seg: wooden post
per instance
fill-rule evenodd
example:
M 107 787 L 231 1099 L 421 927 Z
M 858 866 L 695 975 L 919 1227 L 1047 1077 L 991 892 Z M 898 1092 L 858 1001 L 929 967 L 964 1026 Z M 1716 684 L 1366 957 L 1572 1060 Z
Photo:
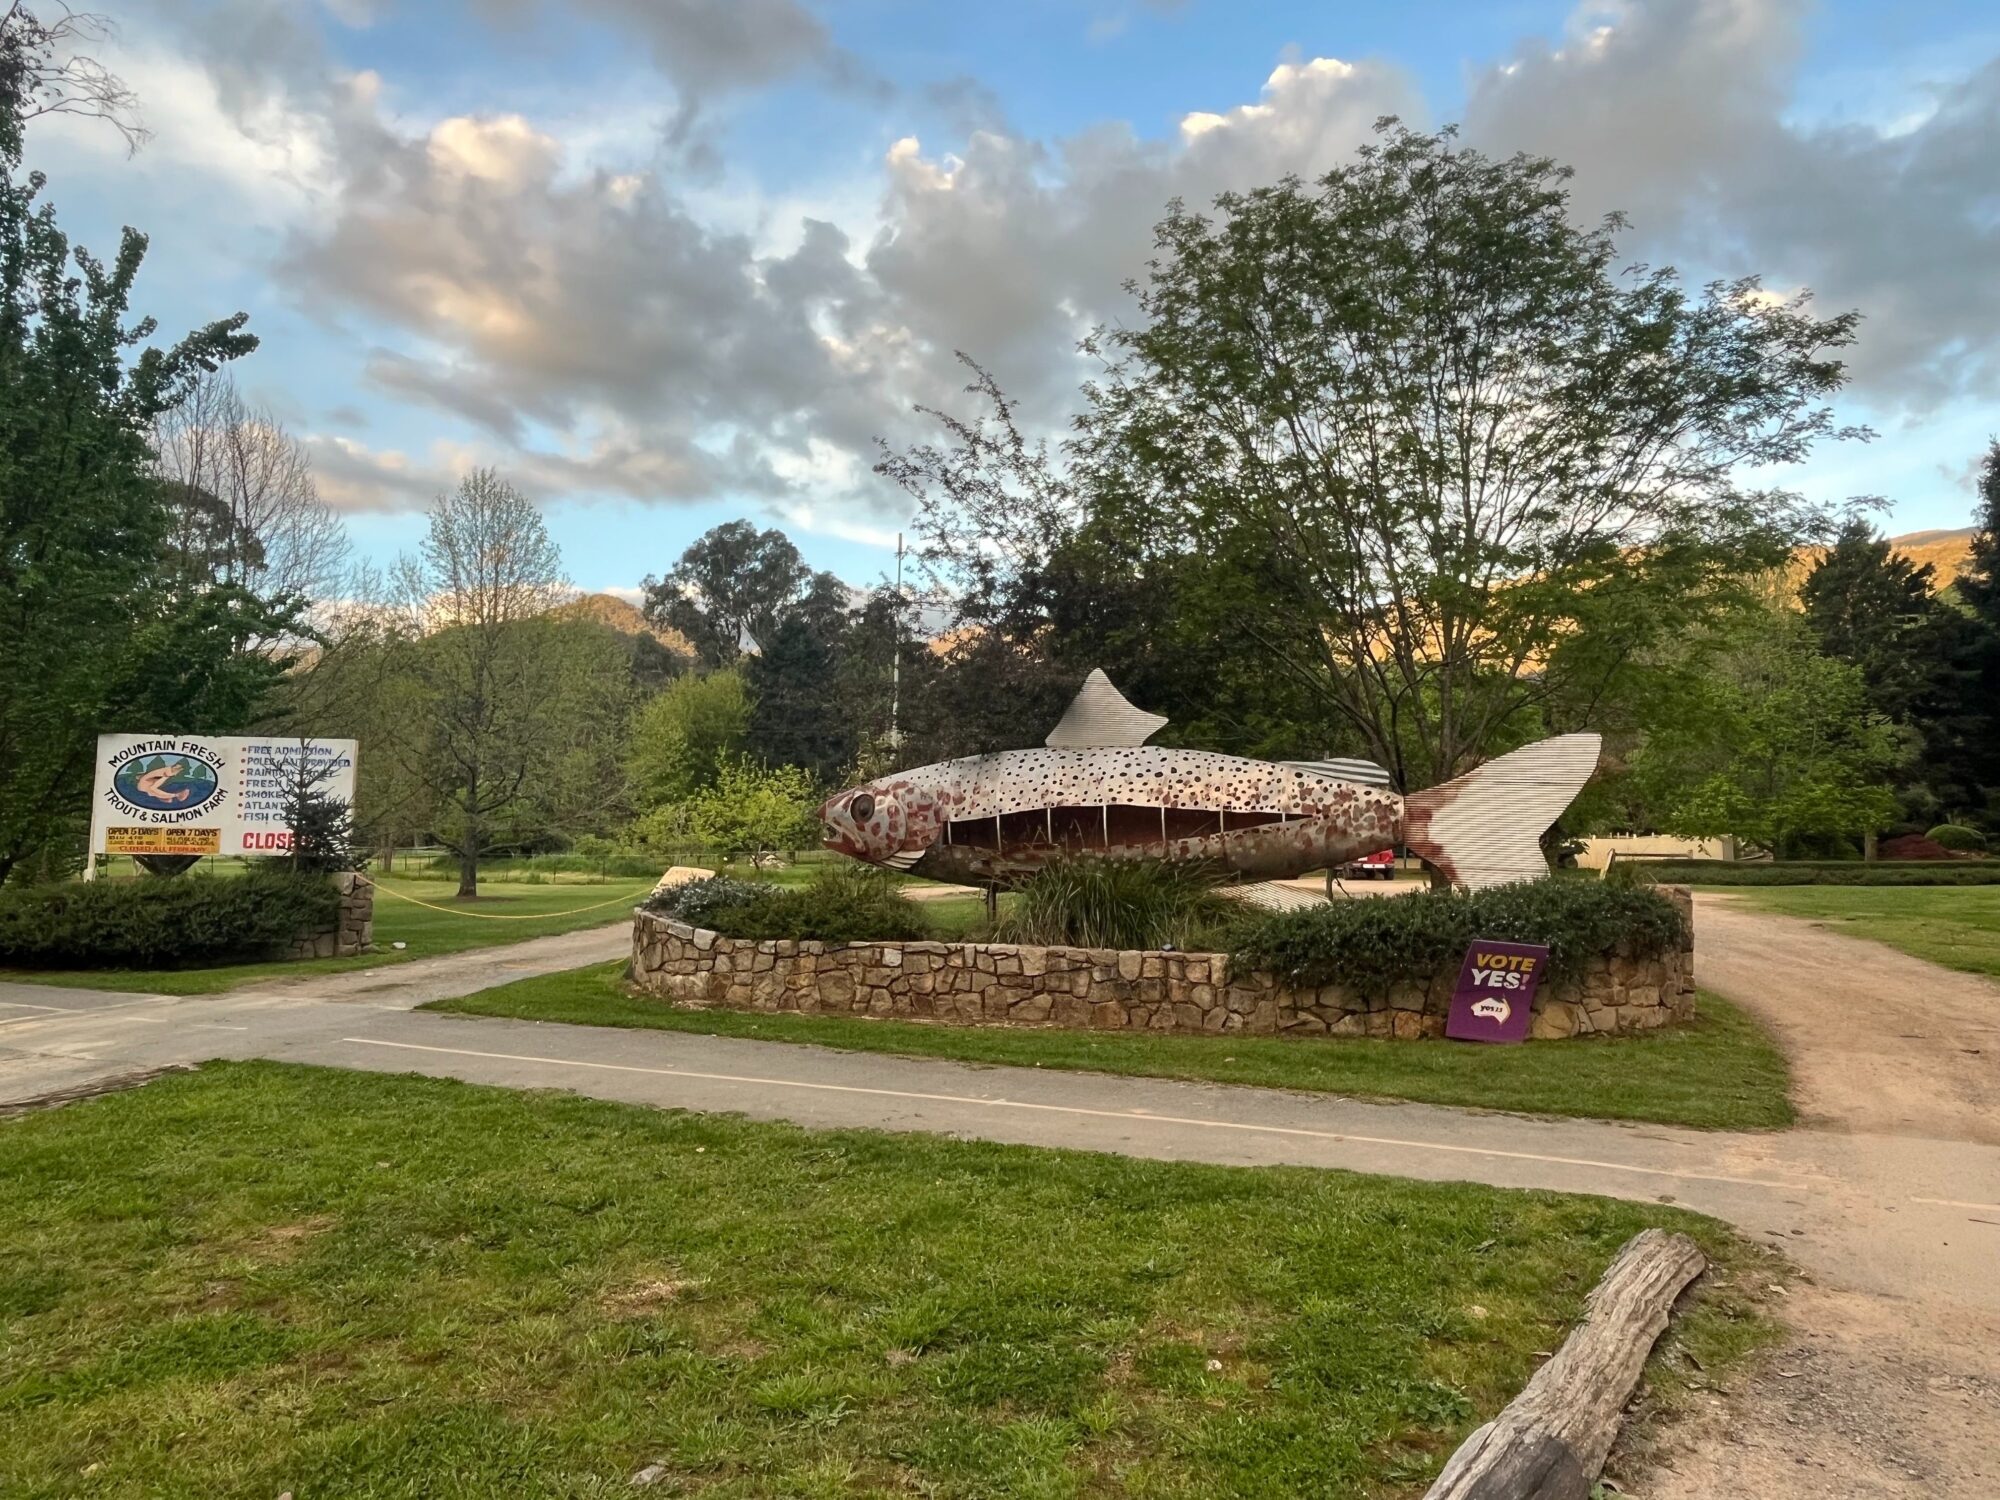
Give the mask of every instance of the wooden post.
M 988 882 L 985 888 L 985 911 L 988 924 L 997 921 L 997 904 L 998 888 L 996 883 Z
M 1474 1431 L 1452 1456 L 1424 1500 L 1588 1500 L 1653 1345 L 1665 1329 L 1677 1298 L 1708 1266 L 1703 1251 L 1686 1235 L 1648 1228 L 1625 1244 L 1587 1300 L 1585 1316 L 1561 1347 L 1496 1419 Z

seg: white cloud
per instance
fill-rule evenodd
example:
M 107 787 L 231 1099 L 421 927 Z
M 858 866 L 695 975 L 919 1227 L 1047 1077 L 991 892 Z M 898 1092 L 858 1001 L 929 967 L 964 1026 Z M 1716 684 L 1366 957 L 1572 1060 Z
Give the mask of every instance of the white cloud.
M 345 73 L 299 40 L 293 11 L 229 0 L 248 20 L 202 31 L 206 67 L 153 49 L 128 69 L 161 133 L 147 168 L 207 177 L 295 231 L 280 271 L 301 301 L 333 320 L 370 326 L 369 381 L 400 400 L 427 403 L 490 434 L 472 446 L 542 495 L 617 495 L 667 503 L 744 495 L 878 544 L 872 439 L 909 436 L 914 402 L 950 403 L 963 382 L 955 349 L 987 363 L 1033 422 L 1056 426 L 1076 397 L 1078 332 L 1131 311 L 1122 283 L 1141 271 L 1165 204 L 1322 172 L 1348 158 L 1381 114 L 1428 118 L 1412 79 L 1381 61 L 1314 58 L 1280 62 L 1247 99 L 1194 100 L 1164 141 L 1112 121 L 1047 141 L 1009 128 L 985 96 L 947 147 L 902 134 L 865 168 L 772 194 L 741 170 L 690 183 L 659 144 L 682 107 L 616 82 L 593 114 L 537 107 L 555 96 L 533 84 L 506 110 L 398 116 L 379 78 Z M 1579 213 L 1629 208 L 1633 256 L 1683 256 L 1705 271 L 1766 273 L 1773 287 L 1814 286 L 1824 306 L 1869 314 L 1854 364 L 1868 396 L 1914 408 L 2000 387 L 2000 216 L 1992 211 L 1992 162 L 2000 157 L 2000 62 L 1937 84 L 1927 110 L 1879 127 L 1793 121 L 1806 0 L 1617 0 L 1580 9 L 1562 38 L 1527 43 L 1475 74 L 1465 120 L 1468 141 L 1490 151 L 1543 150 L 1575 165 Z M 788 0 L 732 11 L 720 0 L 589 0 L 591 15 L 632 29 L 681 88 L 711 59 L 714 87 L 741 88 L 840 66 L 821 24 Z M 419 460 L 326 438 L 323 472 L 344 506 L 418 505 L 474 456 L 436 444 Z M 528 9 L 533 0 L 481 0 L 485 10 Z

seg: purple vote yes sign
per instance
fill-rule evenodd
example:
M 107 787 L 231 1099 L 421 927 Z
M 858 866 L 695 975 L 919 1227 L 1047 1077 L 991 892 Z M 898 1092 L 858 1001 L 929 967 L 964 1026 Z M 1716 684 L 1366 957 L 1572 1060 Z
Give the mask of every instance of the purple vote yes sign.
M 1446 1031 L 1449 1038 L 1487 1042 L 1521 1042 L 1528 1037 L 1532 1001 L 1549 961 L 1547 946 L 1482 939 L 1473 941 L 1467 951 L 1454 991 Z

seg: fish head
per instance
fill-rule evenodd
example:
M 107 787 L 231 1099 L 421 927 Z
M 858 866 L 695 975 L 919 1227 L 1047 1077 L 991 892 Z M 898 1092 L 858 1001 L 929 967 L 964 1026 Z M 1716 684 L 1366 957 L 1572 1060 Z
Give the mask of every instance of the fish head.
M 912 847 L 928 842 L 928 831 L 935 822 L 931 815 L 934 798 L 921 781 L 906 774 L 877 780 L 836 794 L 822 804 L 817 812 L 822 826 L 822 845 L 828 849 L 865 862 L 883 864 Z

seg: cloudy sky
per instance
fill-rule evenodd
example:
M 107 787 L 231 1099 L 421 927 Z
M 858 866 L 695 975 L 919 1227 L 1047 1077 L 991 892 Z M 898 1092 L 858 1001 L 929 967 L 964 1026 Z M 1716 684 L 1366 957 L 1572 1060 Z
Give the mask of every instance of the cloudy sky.
M 714 523 L 743 514 L 786 527 L 814 561 L 864 585 L 882 574 L 905 506 L 870 470 L 876 438 L 908 439 L 914 402 L 951 403 L 962 383 L 952 351 L 975 354 L 1044 421 L 1061 421 L 1081 373 L 1073 344 L 1089 326 L 1119 318 L 1163 205 L 1338 163 L 1386 112 L 1429 126 L 1457 120 L 1483 149 L 1545 151 L 1575 165 L 1578 212 L 1627 211 L 1632 257 L 1676 264 L 1695 279 L 1746 274 L 1866 314 L 1842 417 L 1878 431 L 1875 443 L 1830 448 L 1784 480 L 1822 498 L 1882 494 L 1898 531 L 1969 523 L 1971 463 L 2000 422 L 2000 14 L 1988 0 L 1457 0 L 512 0 L 98 0 L 123 27 L 106 58 L 138 91 L 153 139 L 134 157 L 101 125 L 41 123 L 30 148 L 72 233 L 104 249 L 122 222 L 153 237 L 139 303 L 171 332 L 243 308 L 264 342 L 237 377 L 310 445 L 320 486 L 367 551 L 387 557 L 413 542 L 426 501 L 470 465 L 493 463 L 541 500 L 579 586 L 626 591 Z

